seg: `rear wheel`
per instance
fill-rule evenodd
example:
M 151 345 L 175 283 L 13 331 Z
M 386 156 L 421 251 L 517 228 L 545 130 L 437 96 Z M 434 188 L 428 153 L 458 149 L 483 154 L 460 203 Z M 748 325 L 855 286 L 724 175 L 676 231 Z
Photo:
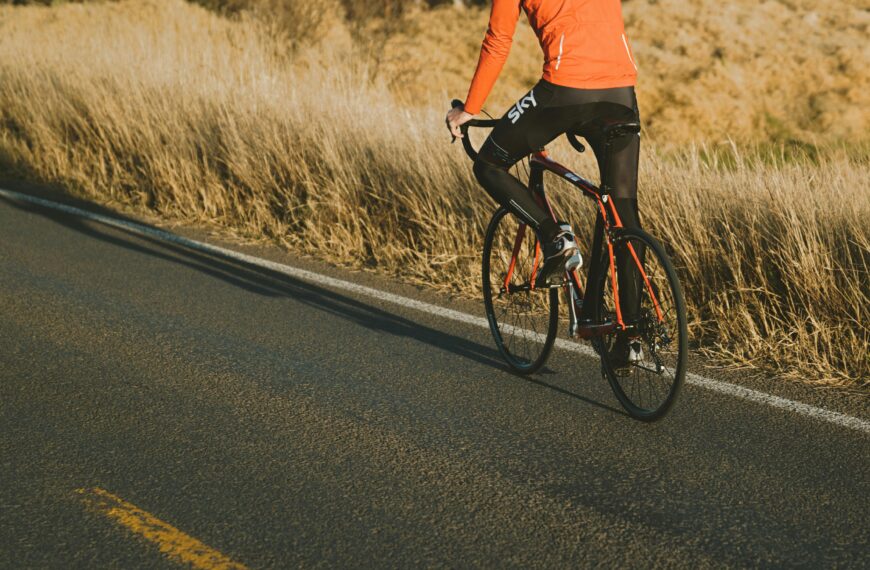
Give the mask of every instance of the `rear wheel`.
M 552 349 L 557 331 L 558 319 L 558 289 L 532 289 L 531 285 L 537 245 L 534 230 L 521 223 L 505 209 L 501 208 L 494 215 L 487 230 L 483 254 L 482 274 L 485 309 L 490 328 L 498 349 L 511 367 L 518 372 L 528 374 L 538 370 L 546 361 Z M 513 252 L 516 247 L 518 252 L 514 259 Z
M 645 421 L 654 421 L 664 416 L 673 405 L 685 378 L 687 362 L 688 340 L 686 312 L 683 294 L 672 264 L 661 244 L 644 231 L 637 229 L 619 229 L 613 244 L 618 267 L 622 264 L 622 271 L 617 271 L 617 288 L 622 292 L 621 299 L 625 299 L 626 291 L 634 287 L 639 302 L 630 307 L 620 302 L 620 307 L 627 329 L 595 339 L 594 345 L 601 358 L 603 376 L 607 378 L 618 400 L 633 417 Z M 605 251 L 605 271 L 598 284 L 599 300 L 595 317 L 598 322 L 617 321 L 609 257 Z M 637 270 L 636 259 L 641 262 L 646 278 Z

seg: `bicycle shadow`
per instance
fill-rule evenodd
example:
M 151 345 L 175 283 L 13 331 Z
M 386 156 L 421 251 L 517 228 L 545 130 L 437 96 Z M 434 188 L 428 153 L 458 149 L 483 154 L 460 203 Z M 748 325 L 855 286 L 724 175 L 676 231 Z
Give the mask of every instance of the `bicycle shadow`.
M 420 323 L 341 293 L 290 276 L 267 268 L 167 241 L 122 227 L 108 226 L 33 203 L 16 201 L 0 195 L 0 201 L 20 210 L 36 214 L 93 239 L 134 252 L 183 266 L 252 293 L 269 297 L 287 297 L 341 319 L 370 330 L 408 338 L 438 348 L 480 364 L 507 372 L 512 376 L 602 409 L 627 416 L 622 410 L 536 378 L 516 373 L 505 364 L 497 349 Z M 139 225 L 157 231 L 166 231 L 107 209 L 88 205 L 87 210 Z M 544 367 L 543 372 L 553 374 L 554 370 Z

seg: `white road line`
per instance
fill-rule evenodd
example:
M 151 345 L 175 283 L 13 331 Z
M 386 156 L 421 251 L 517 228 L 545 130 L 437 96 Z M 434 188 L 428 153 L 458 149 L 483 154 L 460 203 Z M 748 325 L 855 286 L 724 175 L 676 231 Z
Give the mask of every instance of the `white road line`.
M 479 327 L 488 328 L 487 319 L 432 304 L 268 260 L 187 238 L 162 230 L 91 212 L 78 208 L 11 191 L 0 189 L 0 195 L 22 202 L 28 202 L 136 233 L 153 237 L 197 250 L 219 255 L 271 270 L 295 278 L 316 284 L 357 294 L 451 320 Z M 772 395 L 767 393 L 689 373 L 687 377 L 687 383 L 741 399 L 763 404 L 866 433 L 870 433 L 870 421 Z M 560 338 L 555 341 L 557 348 L 589 356 L 596 356 L 591 347 Z

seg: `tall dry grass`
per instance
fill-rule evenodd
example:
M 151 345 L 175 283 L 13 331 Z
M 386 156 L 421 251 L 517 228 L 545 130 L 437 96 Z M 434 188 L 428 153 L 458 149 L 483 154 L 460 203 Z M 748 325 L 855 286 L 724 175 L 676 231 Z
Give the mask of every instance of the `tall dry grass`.
M 373 74 L 371 58 L 357 49 L 349 31 L 332 25 L 316 46 L 289 45 L 283 34 L 253 19 L 229 21 L 203 9 L 175 0 L 36 8 L 0 8 L 0 168 L 41 180 L 61 182 L 84 196 L 146 209 L 177 219 L 215 224 L 253 239 L 267 239 L 344 264 L 373 268 L 470 296 L 479 293 L 479 255 L 484 225 L 494 206 L 474 182 L 462 150 L 446 145 L 442 105 L 407 106 L 381 67 Z M 769 148 L 645 144 L 641 175 L 643 223 L 672 249 L 691 305 L 694 336 L 704 348 L 729 361 L 748 364 L 807 381 L 866 390 L 870 373 L 870 331 L 867 326 L 870 193 L 867 146 L 777 154 Z M 554 199 L 578 221 L 589 213 L 576 197 L 557 186 Z M 554 148 L 583 172 L 594 173 L 590 157 L 576 157 Z

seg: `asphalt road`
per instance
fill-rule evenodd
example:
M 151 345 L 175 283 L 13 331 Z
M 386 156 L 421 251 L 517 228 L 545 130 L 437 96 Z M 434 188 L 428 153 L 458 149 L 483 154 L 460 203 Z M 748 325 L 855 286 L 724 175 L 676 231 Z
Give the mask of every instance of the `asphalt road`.
M 644 425 L 623 415 L 592 360 L 557 350 L 545 371 L 529 379 L 508 373 L 485 330 L 295 280 L 280 274 L 0 197 L 0 566 L 7 568 L 179 567 L 155 542 L 85 504 L 76 489 L 104 489 L 247 567 L 571 567 L 870 566 L 870 436 L 866 433 L 690 386 L 671 415 L 659 424 Z M 379 283 L 377 278 L 322 267 L 333 275 Z

